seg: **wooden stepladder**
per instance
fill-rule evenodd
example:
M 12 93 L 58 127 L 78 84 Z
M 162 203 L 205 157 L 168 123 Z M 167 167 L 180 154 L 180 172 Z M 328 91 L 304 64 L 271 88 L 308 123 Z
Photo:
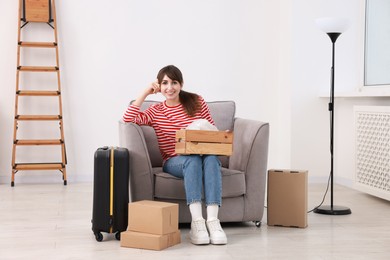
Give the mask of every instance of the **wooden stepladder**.
M 14 127 L 12 159 L 12 173 L 11 186 L 15 186 L 15 174 L 19 171 L 42 170 L 59 170 L 62 174 L 63 183 L 67 186 L 66 169 L 66 155 L 63 124 L 62 104 L 61 91 L 56 17 L 55 4 L 55 0 L 19 0 L 18 44 L 17 49 L 17 59 L 16 82 Z M 34 157 L 37 147 L 51 150 L 50 151 L 38 150 L 43 154 L 52 154 L 51 148 L 43 148 L 49 146 L 58 146 L 59 151 L 57 156 L 62 158 L 54 162 L 52 158 L 40 158 L 39 162 L 32 161 L 31 158 L 25 162 L 19 162 L 17 159 L 18 155 L 17 148 L 23 146 L 25 150 L 24 157 Z M 31 60 L 42 63 L 41 57 L 46 62 L 50 60 L 50 66 L 40 66 L 23 65 L 28 60 L 31 64 Z M 46 30 L 50 30 L 49 34 L 52 41 L 43 41 L 34 39 L 43 36 Z M 36 135 L 44 135 L 55 131 L 55 138 L 46 138 L 47 136 L 37 138 Z M 35 54 L 28 53 L 38 49 L 44 52 L 44 57 Z M 34 108 L 44 107 L 45 113 L 33 113 Z M 33 86 L 31 79 L 35 76 L 39 78 L 37 86 Z M 58 121 L 59 130 L 47 130 L 53 125 L 52 121 L 56 127 Z M 20 134 L 28 137 L 18 138 Z M 44 26 L 38 28 L 33 25 Z M 43 84 L 45 80 L 50 84 Z M 27 135 L 32 134 L 33 138 Z M 34 127 L 28 125 L 32 123 Z M 55 110 L 54 114 L 51 110 Z

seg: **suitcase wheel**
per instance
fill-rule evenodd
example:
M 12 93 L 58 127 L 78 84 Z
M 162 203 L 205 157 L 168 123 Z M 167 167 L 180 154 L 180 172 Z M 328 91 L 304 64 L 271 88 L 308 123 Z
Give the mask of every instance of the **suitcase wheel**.
M 95 237 L 98 242 L 101 242 L 103 240 L 103 236 L 102 233 L 98 232 L 97 232 L 93 234 L 95 235 Z
M 118 240 L 120 240 L 120 231 L 119 231 L 115 234 L 115 238 Z

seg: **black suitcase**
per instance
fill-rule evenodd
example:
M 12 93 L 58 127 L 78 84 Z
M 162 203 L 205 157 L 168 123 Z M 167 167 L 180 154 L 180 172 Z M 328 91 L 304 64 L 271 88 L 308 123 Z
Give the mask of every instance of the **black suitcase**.
M 120 232 L 127 230 L 128 218 L 129 188 L 129 156 L 127 148 L 101 147 L 96 150 L 94 157 L 94 174 L 93 197 L 92 230 L 97 241 L 103 241 L 103 236 L 101 232 L 114 233 L 117 240 L 120 240 Z

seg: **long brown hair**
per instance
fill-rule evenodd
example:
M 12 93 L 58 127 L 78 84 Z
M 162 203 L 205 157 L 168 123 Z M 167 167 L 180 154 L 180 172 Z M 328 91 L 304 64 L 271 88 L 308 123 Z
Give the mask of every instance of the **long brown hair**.
M 184 108 L 188 115 L 192 117 L 196 115 L 196 114 L 201 108 L 200 102 L 199 101 L 199 97 L 197 94 L 181 90 L 179 94 L 179 99 Z M 168 65 L 163 68 L 159 71 L 157 76 L 158 82 L 160 85 L 165 75 L 171 79 L 171 80 L 175 80 L 179 82 L 181 86 L 183 85 L 184 81 L 183 82 L 183 77 L 181 72 L 176 66 L 172 65 Z

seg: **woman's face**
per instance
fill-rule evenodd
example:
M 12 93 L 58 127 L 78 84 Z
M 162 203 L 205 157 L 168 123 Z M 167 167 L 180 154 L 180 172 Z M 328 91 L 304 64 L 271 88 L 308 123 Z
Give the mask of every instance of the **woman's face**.
M 162 94 L 166 99 L 168 105 L 175 105 L 179 103 L 179 94 L 182 87 L 182 85 L 176 80 L 172 80 L 167 76 L 165 75 L 161 82 L 160 86 L 160 90 Z

